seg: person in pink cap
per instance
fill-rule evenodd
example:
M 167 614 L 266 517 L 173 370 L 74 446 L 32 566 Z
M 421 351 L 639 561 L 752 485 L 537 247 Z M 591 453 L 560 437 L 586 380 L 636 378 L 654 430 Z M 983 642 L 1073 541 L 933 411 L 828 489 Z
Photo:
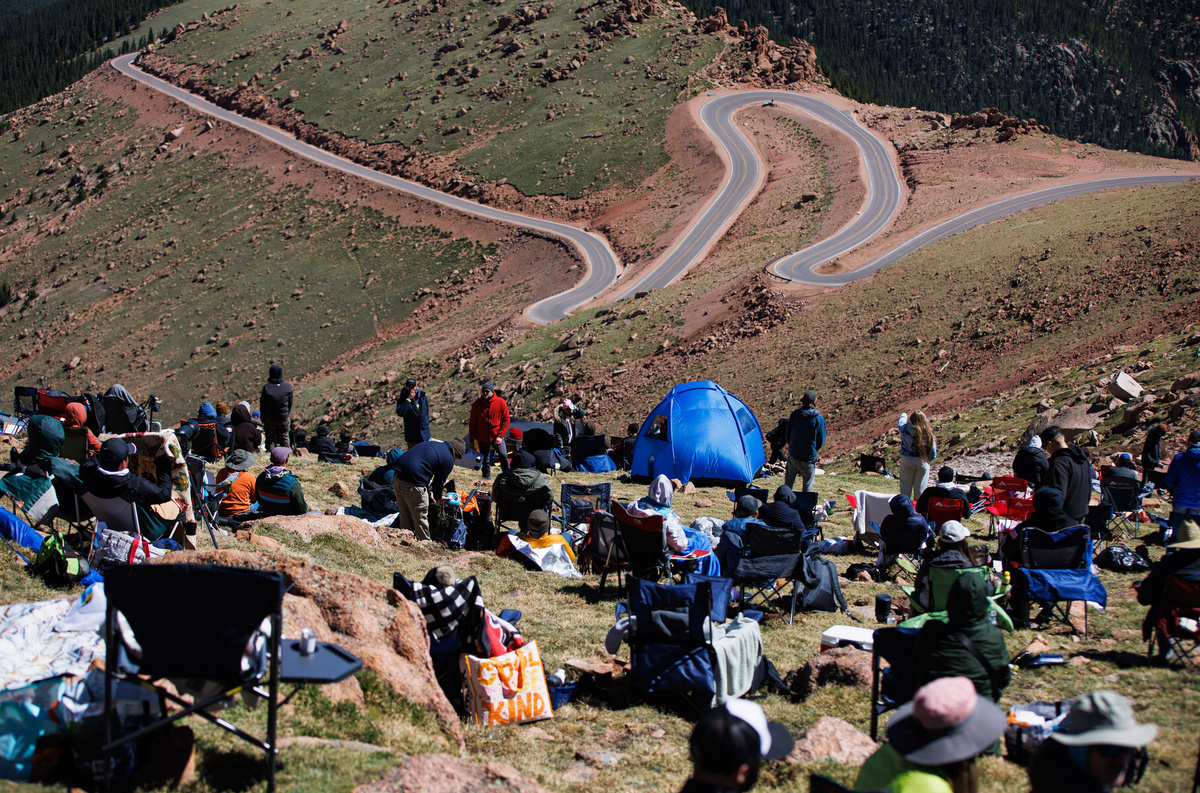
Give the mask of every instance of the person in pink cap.
M 992 746 L 1003 733 L 1006 725 L 1006 716 L 993 702 L 977 694 L 974 684 L 966 677 L 948 677 L 935 680 L 919 689 L 912 700 L 897 711 L 887 727 L 888 741 L 865 761 L 855 782 L 854 790 L 885 790 L 891 793 L 976 793 L 979 788 L 979 772 L 974 759 Z

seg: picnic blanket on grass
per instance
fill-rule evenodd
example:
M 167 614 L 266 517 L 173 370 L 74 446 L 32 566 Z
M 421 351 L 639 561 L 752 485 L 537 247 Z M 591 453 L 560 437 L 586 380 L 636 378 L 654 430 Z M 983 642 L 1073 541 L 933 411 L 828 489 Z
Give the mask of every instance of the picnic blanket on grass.
M 92 585 L 79 596 L 39 602 L 14 604 L 0 608 L 0 691 L 21 688 L 48 678 L 83 675 L 95 660 L 104 658 L 105 648 L 100 628 L 104 621 L 105 605 L 103 585 Z

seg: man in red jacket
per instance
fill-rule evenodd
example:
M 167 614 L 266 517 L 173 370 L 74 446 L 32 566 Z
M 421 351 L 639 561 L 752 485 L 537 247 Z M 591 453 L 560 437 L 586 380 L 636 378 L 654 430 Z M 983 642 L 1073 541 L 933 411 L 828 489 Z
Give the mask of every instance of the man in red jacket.
M 477 449 L 483 457 L 481 474 L 484 479 L 490 479 L 490 465 L 493 454 L 497 454 L 502 471 L 508 472 L 508 459 L 504 439 L 509 429 L 510 421 L 510 414 L 508 406 L 504 399 L 496 395 L 492 381 L 486 381 L 482 386 L 481 396 L 472 405 L 469 420 L 469 440 L 473 448 Z

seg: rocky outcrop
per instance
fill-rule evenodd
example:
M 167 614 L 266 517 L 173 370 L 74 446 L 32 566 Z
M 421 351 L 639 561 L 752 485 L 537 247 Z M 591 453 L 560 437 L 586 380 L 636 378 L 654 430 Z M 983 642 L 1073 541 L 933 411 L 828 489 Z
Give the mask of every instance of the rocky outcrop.
M 832 716 L 822 716 L 797 740 L 793 749 L 786 759 L 790 763 L 810 764 L 823 759 L 829 759 L 847 766 L 860 766 L 877 748 L 876 743 L 848 722 Z
M 996 107 L 987 107 L 983 111 L 970 114 L 954 115 L 948 124 L 951 129 L 969 129 L 998 128 L 996 141 L 1001 142 L 1009 140 L 1021 134 L 1028 134 L 1034 131 L 1049 132 L 1049 128 L 1043 124 L 1039 124 L 1036 119 L 1021 119 L 1005 115 Z
M 785 683 L 790 691 L 801 699 L 805 699 L 817 690 L 830 685 L 850 686 L 866 691 L 870 690 L 872 679 L 871 654 L 852 647 L 839 647 L 818 655 L 791 672 L 785 678 Z
M 379 546 L 381 542 L 380 534 L 374 527 L 359 518 L 349 515 L 331 515 L 308 514 L 297 516 L 272 516 L 261 521 L 298 534 L 307 542 L 319 534 L 336 534 L 359 544 L 371 546 Z
M 197 552 L 177 552 L 164 557 L 156 563 L 193 563 L 276 571 L 284 575 L 290 587 L 285 602 L 285 636 L 295 636 L 302 627 L 312 627 L 323 640 L 332 641 L 363 659 L 364 665 L 400 695 L 434 715 L 451 745 L 461 751 L 465 747 L 461 722 L 437 682 L 431 664 L 426 623 L 417 607 L 385 584 L 356 576 L 341 574 L 312 563 L 274 555 L 228 550 Z M 362 694 L 355 683 L 335 691 L 334 697 L 362 702 Z

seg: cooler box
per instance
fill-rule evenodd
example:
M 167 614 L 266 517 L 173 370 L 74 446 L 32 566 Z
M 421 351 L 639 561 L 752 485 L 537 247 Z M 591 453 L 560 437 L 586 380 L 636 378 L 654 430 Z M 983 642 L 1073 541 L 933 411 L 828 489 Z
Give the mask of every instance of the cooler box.
M 840 646 L 854 646 L 867 652 L 873 652 L 873 629 L 843 625 L 836 625 L 822 633 L 821 640 L 820 652 L 823 653 Z

